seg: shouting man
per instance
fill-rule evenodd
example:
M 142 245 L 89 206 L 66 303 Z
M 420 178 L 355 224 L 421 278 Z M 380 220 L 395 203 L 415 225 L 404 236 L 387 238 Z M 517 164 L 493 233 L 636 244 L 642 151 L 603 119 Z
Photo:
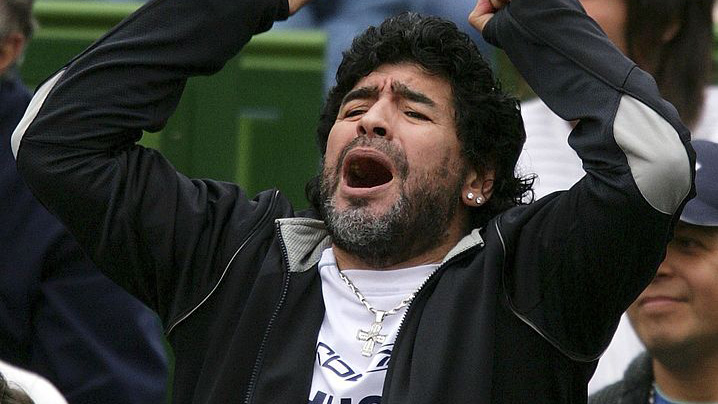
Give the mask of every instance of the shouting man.
M 513 171 L 525 137 L 517 102 L 502 92 L 474 44 L 450 22 L 404 13 L 360 34 L 345 55 L 319 122 L 318 141 L 323 157 L 322 171 L 307 187 L 312 210 L 295 213 L 282 193 L 273 189 L 249 198 L 237 185 L 183 177 L 158 153 L 135 144 L 144 130 L 159 130 L 174 110 L 188 76 L 214 73 L 252 37 L 301 7 L 302 0 L 152 0 L 40 86 L 12 142 L 19 166 L 39 198 L 66 222 L 107 274 L 158 311 L 176 355 L 175 402 L 340 403 L 586 402 L 586 384 L 623 311 L 650 281 L 662 259 L 677 213 L 692 193 L 692 151 L 675 109 L 660 97 L 653 80 L 617 50 L 575 0 L 478 1 L 469 21 L 492 43 L 503 47 L 537 93 L 564 119 L 580 121 L 570 136 L 588 175 L 568 192 L 553 194 L 533 204 L 520 205 L 531 183 L 516 177 Z

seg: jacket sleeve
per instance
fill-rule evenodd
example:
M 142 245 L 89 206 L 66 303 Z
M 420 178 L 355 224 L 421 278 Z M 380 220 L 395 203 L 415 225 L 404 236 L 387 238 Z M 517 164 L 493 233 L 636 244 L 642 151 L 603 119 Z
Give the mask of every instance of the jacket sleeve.
M 190 301 L 215 282 L 231 251 L 266 215 L 276 198 L 274 192 L 263 193 L 250 201 L 237 186 L 211 181 L 191 180 L 181 175 L 157 152 L 135 144 L 144 131 L 160 130 L 175 109 L 188 77 L 215 73 L 248 42 L 252 35 L 269 29 L 275 20 L 288 17 L 287 0 L 153 0 L 144 5 L 57 72 L 39 87 L 23 119 L 13 135 L 12 144 L 19 170 L 35 195 L 62 220 L 105 273 L 157 311 L 166 323 L 176 301 Z
M 591 361 L 597 358 L 610 341 L 621 314 L 651 280 L 664 255 L 678 213 L 693 194 L 693 152 L 689 142 L 689 134 L 672 106 L 661 98 L 654 80 L 612 45 L 595 22 L 586 15 L 577 0 L 514 0 L 492 18 L 484 31 L 485 38 L 503 49 L 534 90 L 551 109 L 565 120 L 579 121 L 567 140 L 582 160 L 586 176 L 568 191 L 551 195 L 531 205 L 508 212 L 501 219 L 502 227 L 520 229 L 506 238 L 509 264 L 503 276 L 513 311 L 555 346 L 574 359 Z

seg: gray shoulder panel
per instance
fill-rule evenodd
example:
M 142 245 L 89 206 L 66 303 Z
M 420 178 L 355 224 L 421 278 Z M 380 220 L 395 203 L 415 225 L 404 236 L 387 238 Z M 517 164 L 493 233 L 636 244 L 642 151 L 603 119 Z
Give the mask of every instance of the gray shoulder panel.
M 616 116 L 613 130 L 615 140 L 626 156 L 634 180 L 645 200 L 656 210 L 669 215 L 673 214 L 691 189 L 691 172 L 688 156 L 676 130 L 655 111 L 636 99 L 624 94 L 621 100 Z

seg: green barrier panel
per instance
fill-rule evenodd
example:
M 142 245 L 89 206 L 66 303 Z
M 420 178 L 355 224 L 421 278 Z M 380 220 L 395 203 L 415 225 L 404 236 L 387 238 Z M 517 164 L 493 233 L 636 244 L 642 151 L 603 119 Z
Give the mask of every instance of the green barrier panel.
M 258 35 L 216 75 L 190 79 L 177 109 L 163 131 L 157 134 L 145 134 L 141 144 L 159 149 L 180 171 L 191 177 L 216 179 L 240 183 L 249 194 L 273 187 L 280 189 L 300 208 L 308 206 L 304 196 L 304 184 L 317 170 L 319 158 L 314 138 L 315 130 L 323 98 L 322 79 L 325 38 L 322 33 L 313 31 L 282 31 Z M 136 3 L 111 3 L 42 1 L 35 4 L 35 14 L 41 26 L 29 46 L 21 72 L 26 83 L 35 87 L 140 5 Z
M 102 3 L 41 1 L 35 3 L 34 14 L 40 25 L 26 52 L 26 60 L 22 68 L 22 75 L 28 85 L 35 86 L 88 46 L 118 22 L 141 5 L 137 3 Z

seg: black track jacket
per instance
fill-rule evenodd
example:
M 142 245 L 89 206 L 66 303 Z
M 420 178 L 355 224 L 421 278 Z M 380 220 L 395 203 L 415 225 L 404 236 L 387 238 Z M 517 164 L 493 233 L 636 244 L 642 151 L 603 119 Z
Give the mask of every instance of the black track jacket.
M 37 197 L 65 222 L 103 271 L 158 312 L 177 358 L 173 394 L 177 403 L 307 403 L 309 396 L 316 340 L 324 309 L 316 264 L 322 249 L 331 244 L 322 222 L 295 212 L 280 192 L 271 190 L 250 198 L 235 184 L 189 179 L 178 173 L 158 152 L 135 145 L 144 130 L 160 129 L 173 111 L 189 76 L 216 72 L 252 37 L 288 15 L 286 0 L 151 0 L 45 82 L 38 90 L 12 141 L 19 168 Z M 491 20 L 484 34 L 489 41 L 503 48 L 539 96 L 565 120 L 581 120 L 568 139 L 583 161 L 587 175 L 571 189 L 507 211 L 461 241 L 416 296 L 403 321 L 386 376 L 382 403 L 585 403 L 586 384 L 624 309 L 650 281 L 663 256 L 676 216 L 691 193 L 693 159 L 687 132 L 673 107 L 661 99 L 653 79 L 620 54 L 575 0 L 514 0 Z

